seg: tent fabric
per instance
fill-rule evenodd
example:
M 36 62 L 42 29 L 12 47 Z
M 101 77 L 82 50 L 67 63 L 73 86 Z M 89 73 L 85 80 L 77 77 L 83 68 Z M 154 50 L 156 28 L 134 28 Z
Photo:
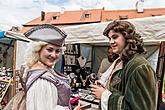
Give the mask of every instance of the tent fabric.
M 10 31 L 0 31 L 0 39 L 2 40 L 5 39 L 16 40 L 27 42 L 31 41 L 22 34 L 23 33 L 18 33 Z M 3 39 L 2 39 L 2 38 L 3 38 Z
M 2 62 L 0 63 L 0 67 L 6 66 L 4 67 L 8 68 L 12 68 L 14 56 L 14 45 L 15 47 L 13 40 L 15 41 L 17 40 L 22 42 L 22 41 L 26 42 L 30 41 L 28 39 L 24 37 L 24 35 L 14 32 L 10 31 L 0 31 L 0 50 L 1 56 L 0 54 Z M 21 58 L 22 57 L 18 58 L 21 59 Z
M 23 33 L 18 33 L 10 31 L 6 31 L 5 33 L 5 37 L 15 40 L 24 41 L 24 42 L 28 42 L 31 41 L 22 34 Z
M 0 38 L 4 38 L 5 31 L 4 33 L 4 31 L 0 31 Z
M 107 48 L 109 47 L 101 46 L 93 46 L 93 50 L 92 61 L 92 72 L 97 73 L 98 73 L 98 70 L 100 66 L 101 60 L 102 62 L 102 59 L 107 57 Z M 158 45 L 146 45 L 145 47 L 147 51 L 147 54 L 142 55 L 148 60 L 155 71 L 156 71 L 157 63 L 158 59 L 159 47 Z
M 61 28 L 67 33 L 68 37 L 66 39 L 66 44 L 84 43 L 89 43 L 94 45 L 97 44 L 101 43 L 104 44 L 108 44 L 108 42 L 109 42 L 107 37 L 103 36 L 103 31 L 105 28 L 111 21 L 109 22 L 105 22 L 97 23 L 87 24 L 76 26 L 72 26 Z M 129 19 L 125 21 L 129 21 L 135 25 L 137 32 L 139 32 L 141 35 L 146 45 L 149 44 L 159 44 L 161 40 L 162 41 L 165 41 L 165 16 L 159 16 L 155 17 L 147 17 L 145 18 Z
M 6 61 L 7 62 L 6 67 L 9 68 L 7 67 L 12 67 L 12 63 L 14 52 L 13 54 L 14 47 L 14 43 L 11 41 L 14 41 L 12 40 L 17 41 L 17 45 L 16 49 L 17 47 L 16 52 L 17 50 L 16 55 L 16 67 L 17 65 L 17 64 L 21 64 L 22 58 L 23 57 L 25 53 L 24 54 L 24 50 L 26 50 L 26 46 L 25 46 L 30 40 L 23 35 L 22 33 L 18 33 L 10 31 L 0 31 L 0 42 L 1 46 L 0 44 L 1 51 L 5 51 L 6 48 L 9 48 L 5 46 L 10 46 L 11 44 L 11 46 L 8 51 L 8 55 Z M 3 65 L 5 64 L 1 64 L 1 66 Z
M 92 57 L 93 61 L 92 63 L 95 64 L 91 67 L 93 68 L 93 72 L 97 73 L 101 60 L 102 59 L 105 57 L 106 57 L 106 52 L 102 52 L 105 51 L 104 46 L 108 46 L 109 45 L 109 41 L 107 37 L 102 34 L 105 28 L 111 21 L 109 22 L 95 23 L 89 24 L 85 24 L 83 25 L 66 27 L 62 28 L 67 34 L 68 35 L 66 39 L 66 44 L 73 44 L 77 43 L 84 44 L 88 44 L 92 46 L 94 52 Z M 158 58 L 159 46 L 161 41 L 165 41 L 165 16 L 158 16 L 156 17 L 147 17 L 145 18 L 129 19 L 125 21 L 129 21 L 134 24 L 137 31 L 138 32 L 140 33 L 143 39 L 148 52 L 147 53 L 145 56 L 151 64 L 156 72 L 156 67 Z

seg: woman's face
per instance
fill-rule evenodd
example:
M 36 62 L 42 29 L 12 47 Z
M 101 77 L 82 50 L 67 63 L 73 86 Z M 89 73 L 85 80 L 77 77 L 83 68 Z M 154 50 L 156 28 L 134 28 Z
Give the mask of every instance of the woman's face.
M 126 46 L 126 42 L 124 36 L 120 33 L 115 32 L 112 30 L 111 29 L 108 35 L 110 44 L 112 48 L 113 52 L 113 53 L 120 54 L 121 54 L 121 53 L 125 47 Z
M 57 59 L 59 59 L 61 55 L 61 48 L 55 45 L 49 44 L 48 44 L 42 48 L 39 54 L 41 62 L 42 62 L 49 67 L 55 66 L 53 65 L 56 63 Z

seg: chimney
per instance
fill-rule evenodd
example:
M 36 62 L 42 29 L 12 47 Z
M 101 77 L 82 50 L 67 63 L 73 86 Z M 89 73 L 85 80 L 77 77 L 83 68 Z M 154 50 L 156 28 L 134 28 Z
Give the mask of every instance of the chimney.
M 65 8 L 63 7 L 61 7 L 60 13 L 63 14 L 64 14 Z
M 9 31 L 17 32 L 20 31 L 20 27 L 14 26 L 12 26 L 12 27 Z
M 41 11 L 41 21 L 44 21 L 45 19 L 45 12 L 43 11 Z
M 143 13 L 144 12 L 143 3 L 144 5 L 144 0 L 140 0 L 136 2 L 136 9 L 138 13 Z

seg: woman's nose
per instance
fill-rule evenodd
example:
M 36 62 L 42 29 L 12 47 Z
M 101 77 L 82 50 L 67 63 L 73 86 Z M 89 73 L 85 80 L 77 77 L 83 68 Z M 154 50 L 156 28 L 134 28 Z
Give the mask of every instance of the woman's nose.
M 56 53 L 52 53 L 50 56 L 54 58 L 56 57 Z
M 114 39 L 110 39 L 109 43 L 110 41 L 110 44 L 113 44 L 115 42 Z

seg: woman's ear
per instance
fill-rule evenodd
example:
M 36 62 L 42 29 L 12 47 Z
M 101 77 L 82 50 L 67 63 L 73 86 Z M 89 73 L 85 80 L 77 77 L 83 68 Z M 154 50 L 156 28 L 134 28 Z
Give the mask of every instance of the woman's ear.
M 125 39 L 128 35 L 129 34 L 125 31 L 123 32 L 122 33 L 122 34 Z

